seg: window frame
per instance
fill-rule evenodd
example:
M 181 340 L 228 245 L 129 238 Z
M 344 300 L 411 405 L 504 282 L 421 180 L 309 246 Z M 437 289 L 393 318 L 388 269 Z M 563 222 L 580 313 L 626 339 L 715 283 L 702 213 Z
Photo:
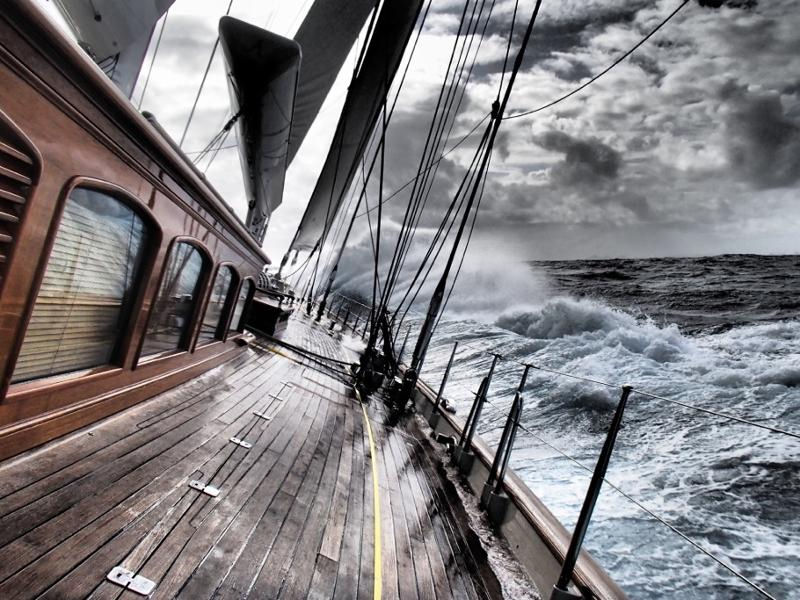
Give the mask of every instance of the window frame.
M 199 240 L 190 236 L 181 235 L 171 238 L 161 263 L 158 267 L 160 271 L 147 311 L 147 315 L 142 328 L 140 338 L 136 346 L 136 352 L 133 369 L 148 364 L 180 355 L 194 352 L 205 304 L 210 292 L 210 287 L 212 282 L 211 275 L 214 271 L 214 262 L 210 250 Z M 142 351 L 163 280 L 166 275 L 168 263 L 176 246 L 181 243 L 187 244 L 198 250 L 203 261 L 202 271 L 197 286 L 198 296 L 195 301 L 189 322 L 184 333 L 186 337 L 177 349 L 144 356 L 142 356 Z
M 246 277 L 242 277 L 236 295 L 237 300 L 243 286 L 249 282 L 251 286 L 247 296 L 240 316 L 240 320 L 244 319 L 246 315 L 255 294 L 257 287 L 253 277 L 248 276 Z M 230 320 L 226 326 L 226 339 L 237 336 L 242 335 L 244 330 L 244 327 L 233 329 L 229 326 L 231 325 Z M 231 308 L 231 319 L 235 310 L 235 300 Z
M 88 176 L 75 176 L 65 182 L 56 201 L 56 210 L 46 233 L 44 247 L 37 264 L 33 282 L 25 298 L 25 306 L 6 367 L 4 380 L 9 382 L 9 392 L 26 391 L 109 372 L 118 372 L 126 369 L 136 345 L 133 340 L 141 319 L 141 313 L 146 296 L 148 286 L 163 238 L 163 230 L 148 204 L 126 188 L 105 180 Z M 149 240 L 145 247 L 138 279 L 136 283 L 127 321 L 115 344 L 110 361 L 106 364 L 10 384 L 33 312 L 62 222 L 66 204 L 73 191 L 80 188 L 105 194 L 132 209 L 144 222 Z
M 200 319 L 198 321 L 198 326 L 193 345 L 192 352 L 199 348 L 204 348 L 216 343 L 227 341 L 227 326 L 230 321 L 238 294 L 241 283 L 243 279 L 241 275 L 232 262 L 228 261 L 224 261 L 217 264 L 213 270 L 213 275 L 209 280 L 209 285 L 203 300 L 203 305 Z M 222 268 L 229 268 L 232 273 L 232 279 L 221 312 L 214 339 L 213 340 L 201 342 L 199 339 L 200 330 L 211 300 L 214 284 L 219 273 Z

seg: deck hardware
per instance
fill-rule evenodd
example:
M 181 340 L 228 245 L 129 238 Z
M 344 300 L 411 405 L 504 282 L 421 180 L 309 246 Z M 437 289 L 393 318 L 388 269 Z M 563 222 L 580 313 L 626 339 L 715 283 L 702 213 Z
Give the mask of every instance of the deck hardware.
M 142 596 L 148 596 L 152 593 L 156 586 L 155 582 L 148 579 L 120 566 L 116 566 L 107 575 L 107 580 L 122 587 Z
M 456 439 L 452 436 L 440 433 L 434 432 L 434 436 L 435 441 L 450 447 L 454 446 L 456 443 Z
M 231 437 L 229 441 L 246 449 L 248 449 L 252 448 L 252 444 L 248 442 L 235 437 Z
M 570 598 L 579 598 L 582 596 L 569 596 L 570 592 L 567 591 L 595 505 L 598 499 L 617 436 L 622 423 L 623 415 L 629 396 L 633 388 L 625 384 L 622 388 L 621 396 L 594 471 L 566 554 L 564 559 L 559 577 L 552 591 L 551 600 L 564 600 Z
M 268 421 L 271 420 L 271 417 L 267 416 L 265 413 L 258 411 L 253 411 L 253 414 L 257 417 Z
M 196 480 L 191 480 L 188 486 L 212 497 L 217 497 L 221 491 L 219 489 L 213 486 L 205 484 L 203 482 Z
M 482 380 L 466 422 L 465 422 L 458 445 L 453 452 L 452 459 L 463 475 L 469 475 L 475 460 L 475 456 L 471 449 L 472 442 L 483 407 L 488 395 L 488 391 L 496 365 L 501 355 L 495 354 L 488 374 Z
M 444 403 L 446 406 L 446 402 L 443 398 L 443 394 L 458 346 L 458 341 L 454 342 L 450 357 L 437 394 L 431 414 L 429 418 L 429 424 L 432 429 L 435 430 L 440 418 L 440 404 Z
M 285 401 L 285 399 L 275 394 L 270 393 L 269 395 L 268 393 L 268 397 L 274 398 L 276 400 L 281 401 Z

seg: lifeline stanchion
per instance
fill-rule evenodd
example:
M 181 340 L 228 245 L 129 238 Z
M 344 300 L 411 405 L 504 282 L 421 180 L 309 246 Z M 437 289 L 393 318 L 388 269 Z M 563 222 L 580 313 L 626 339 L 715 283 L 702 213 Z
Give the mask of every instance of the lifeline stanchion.
M 475 458 L 474 454 L 471 450 L 471 443 L 476 430 L 478 421 L 488 394 L 488 391 L 496 364 L 500 357 L 500 354 L 494 354 L 491 366 L 489 371 L 482 381 L 463 429 L 459 443 L 453 451 L 453 461 L 458 467 L 462 474 L 468 475 L 471 471 Z
M 616 411 L 592 476 L 582 508 L 564 560 L 559 578 L 553 589 L 550 600 L 575 600 L 583 597 L 573 594 L 568 588 L 594 508 L 596 504 L 612 454 L 617 435 L 621 426 L 625 407 L 629 396 L 633 388 L 628 385 L 624 385 Z
M 500 524 L 505 516 L 509 501 L 508 497 L 503 493 L 504 478 L 512 451 L 517 431 L 520 423 L 523 406 L 522 394 L 531 366 L 526 365 L 509 412 L 488 477 L 483 489 L 480 502 L 481 507 L 486 510 L 489 520 L 495 524 Z
M 431 428 L 435 430 L 440 417 L 440 405 L 443 399 L 443 394 L 458 346 L 458 341 L 453 343 L 453 348 L 438 391 L 431 414 L 428 421 Z
M 400 364 L 406 347 L 407 343 L 411 330 L 411 326 L 409 325 L 402 345 L 397 358 L 397 363 Z

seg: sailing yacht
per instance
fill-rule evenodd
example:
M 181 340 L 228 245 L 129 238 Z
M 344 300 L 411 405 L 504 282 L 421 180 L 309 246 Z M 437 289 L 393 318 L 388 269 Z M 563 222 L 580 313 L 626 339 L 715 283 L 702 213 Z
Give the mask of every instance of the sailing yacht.
M 232 116 L 208 151 L 236 127 L 249 207 L 242 221 L 152 115 L 139 113 L 129 100 L 153 32 L 172 1 L 58 0 L 73 35 L 65 35 L 32 0 L 5 0 L 0 18 L 0 515 L 0 598 L 186 598 L 497 598 L 502 597 L 625 598 L 624 592 L 580 545 L 592 508 L 573 536 L 508 466 L 522 404 L 516 400 L 499 449 L 491 449 L 474 433 L 491 374 L 466 420 L 443 409 L 443 396 L 418 377 L 450 280 L 444 275 L 432 298 L 427 320 L 408 364 L 395 349 L 396 326 L 388 292 L 368 306 L 334 293 L 337 257 L 329 274 L 298 290 L 263 272 L 272 263 L 261 249 L 272 213 L 281 204 L 286 172 L 361 31 L 368 29 L 331 147 L 282 270 L 297 264 L 297 254 L 341 256 L 333 225 L 375 135 L 387 126 L 387 97 L 426 6 L 422 0 L 321 0 L 314 3 L 293 40 L 227 16 L 219 22 L 219 43 L 229 75 Z M 455 250 L 477 205 L 481 181 L 525 42 L 492 110 L 472 173 L 464 188 L 464 214 L 446 271 L 455 266 Z M 529 36 L 536 14 L 520 18 Z M 420 167 L 429 171 L 436 155 L 428 153 Z

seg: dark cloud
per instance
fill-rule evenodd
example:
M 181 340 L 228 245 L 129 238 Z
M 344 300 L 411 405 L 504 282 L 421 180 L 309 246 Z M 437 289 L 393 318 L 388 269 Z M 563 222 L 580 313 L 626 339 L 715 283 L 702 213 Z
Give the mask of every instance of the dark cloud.
M 551 179 L 553 183 L 564 185 L 589 184 L 605 180 L 617 179 L 622 161 L 621 154 L 617 151 L 595 138 L 579 139 L 559 131 L 549 131 L 541 135 L 534 137 L 534 142 L 543 148 L 550 151 L 564 154 L 564 160 L 551 168 Z
M 730 109 L 726 119 L 726 131 L 728 135 L 728 156 L 734 171 L 743 177 L 755 187 L 761 189 L 786 187 L 800 181 L 800 124 L 786 115 L 779 95 L 776 91 L 760 94 L 750 93 L 742 86 L 729 81 L 720 89 L 720 97 L 727 102 Z

